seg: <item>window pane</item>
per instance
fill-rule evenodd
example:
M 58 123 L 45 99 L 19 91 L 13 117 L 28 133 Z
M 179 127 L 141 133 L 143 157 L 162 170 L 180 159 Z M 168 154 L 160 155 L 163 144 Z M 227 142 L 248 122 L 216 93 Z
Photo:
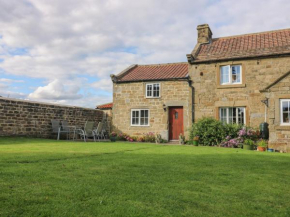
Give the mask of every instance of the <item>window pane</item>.
M 240 66 L 233 66 L 231 67 L 232 71 L 232 83 L 240 83 L 241 81 L 241 79 Z
M 148 125 L 148 110 L 140 110 L 141 113 L 139 114 L 141 115 L 140 118 L 140 125 Z
M 226 123 L 227 123 L 227 117 L 226 113 L 227 109 L 225 108 L 220 108 L 220 118 L 221 122 Z
M 282 102 L 283 112 L 288 112 L 289 111 L 288 102 L 286 101 L 284 101 Z
M 244 124 L 245 123 L 244 118 L 245 108 L 238 108 L 238 124 Z
M 140 125 L 145 125 L 145 118 L 141 117 L 140 120 Z
M 139 125 L 139 111 L 132 111 L 132 125 Z
M 149 114 L 147 109 L 146 111 L 145 109 L 145 117 L 148 118 L 149 117 L 148 113 Z
M 148 125 L 148 118 L 149 117 L 145 118 L 145 124 L 143 125 Z
M 232 123 L 237 123 L 238 122 L 237 119 L 237 108 L 232 108 L 233 114 L 232 119 Z
M 221 67 L 220 76 L 220 80 L 221 78 L 220 83 L 222 84 L 229 83 L 229 71 L 230 67 L 228 66 L 223 66 Z
M 229 121 L 227 122 L 231 124 L 235 122 L 234 116 L 235 110 L 234 108 L 228 108 L 228 114 L 229 118 L 228 116 L 229 120 Z
M 159 84 L 154 84 L 153 87 L 153 96 L 155 97 L 159 97 Z
M 145 125 L 148 125 L 149 123 L 149 111 L 147 110 L 145 110 Z
M 145 117 L 144 119 L 145 115 L 145 110 L 141 110 L 140 113 L 141 111 L 140 125 L 145 125 Z
M 289 123 L 289 113 L 288 112 L 286 113 L 283 112 L 283 123 Z
M 147 97 L 151 97 L 152 95 L 152 85 L 147 85 Z

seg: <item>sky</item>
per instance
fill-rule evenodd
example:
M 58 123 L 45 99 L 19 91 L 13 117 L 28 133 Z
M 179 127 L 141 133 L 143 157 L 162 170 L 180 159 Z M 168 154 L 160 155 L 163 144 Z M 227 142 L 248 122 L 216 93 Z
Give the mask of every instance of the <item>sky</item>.
M 241 1 L 225 0 L 99 0 L 0 0 L 0 96 L 14 98 L 93 108 L 97 105 L 112 102 L 112 83 L 110 79 L 110 74 L 117 74 L 132 64 L 149 64 L 179 62 L 187 62 L 186 55 L 191 52 L 197 41 L 197 25 L 206 23 L 210 25 L 214 38 L 218 37 L 281 29 L 290 28 L 290 0 L 245 0 Z

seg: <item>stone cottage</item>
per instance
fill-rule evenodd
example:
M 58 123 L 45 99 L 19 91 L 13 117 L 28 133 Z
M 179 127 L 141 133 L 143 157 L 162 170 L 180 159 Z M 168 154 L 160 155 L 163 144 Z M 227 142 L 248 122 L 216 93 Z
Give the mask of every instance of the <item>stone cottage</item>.
M 153 72 L 151 67 L 135 65 L 116 76 L 112 75 L 114 90 L 113 96 L 114 104 L 114 112 L 126 113 L 128 121 L 117 113 L 113 117 L 114 125 L 120 130 L 132 134 L 148 131 L 163 132 L 163 136 L 171 140 L 170 106 L 181 106 L 184 114 L 183 131 L 186 135 L 186 129 L 193 122 L 203 117 L 213 117 L 227 123 L 238 123 L 254 127 L 265 121 L 269 124 L 270 134 L 269 142 L 273 147 L 286 149 L 290 147 L 290 29 L 288 29 L 234 36 L 214 38 L 209 26 L 205 24 L 197 27 L 198 38 L 197 43 L 192 52 L 186 55 L 188 62 L 187 68 L 188 72 L 184 72 L 184 80 L 180 81 L 172 77 L 169 83 L 160 86 L 162 91 L 160 98 L 146 98 L 146 91 L 150 90 L 150 84 L 148 88 L 146 78 L 153 78 L 150 74 L 168 76 L 178 73 L 178 68 L 170 70 L 166 69 Z M 146 127 L 133 127 L 128 120 L 132 120 L 134 114 L 132 110 L 136 107 L 135 100 L 140 100 L 140 106 L 149 107 L 154 105 L 154 113 L 150 115 L 150 120 Z M 148 70 L 139 70 L 138 75 L 133 72 L 143 67 Z M 170 97 L 176 104 L 171 105 L 168 101 Z M 155 78 L 153 83 L 158 82 Z M 177 101 L 182 101 L 179 105 Z M 155 110 L 160 111 L 155 114 Z M 128 111 L 129 107 L 132 111 Z
M 113 123 L 116 130 L 132 135 L 143 135 L 141 134 L 152 132 L 161 134 L 164 139 L 168 140 L 177 140 L 180 134 L 187 134 L 186 129 L 192 124 L 192 99 L 192 91 L 191 82 L 188 75 L 188 63 L 175 63 L 171 64 L 141 65 L 133 65 L 126 69 L 118 75 L 111 75 L 113 82 Z

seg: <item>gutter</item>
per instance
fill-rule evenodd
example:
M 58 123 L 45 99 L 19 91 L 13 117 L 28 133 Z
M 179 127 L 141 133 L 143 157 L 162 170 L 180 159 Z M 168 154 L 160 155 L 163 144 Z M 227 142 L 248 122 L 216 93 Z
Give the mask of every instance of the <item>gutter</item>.
M 120 81 L 116 80 L 115 83 L 130 83 L 143 82 L 158 81 L 188 81 L 189 79 L 189 77 L 185 77 L 183 78 L 175 78 L 159 79 L 142 79 L 138 80 L 124 81 Z

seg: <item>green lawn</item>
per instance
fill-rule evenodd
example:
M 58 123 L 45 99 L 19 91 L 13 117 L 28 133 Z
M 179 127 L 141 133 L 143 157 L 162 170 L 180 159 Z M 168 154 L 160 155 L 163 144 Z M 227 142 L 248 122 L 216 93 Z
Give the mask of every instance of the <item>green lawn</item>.
M 290 155 L 277 153 L 262 153 L 237 149 L 216 148 L 208 147 L 174 146 L 134 143 L 93 143 L 57 141 L 51 140 L 11 138 L 0 138 L 0 216 L 30 216 L 58 216 L 62 217 L 83 216 L 122 216 L 126 217 L 149 216 L 163 216 L 167 217 L 190 216 L 272 216 L 290 216 Z

